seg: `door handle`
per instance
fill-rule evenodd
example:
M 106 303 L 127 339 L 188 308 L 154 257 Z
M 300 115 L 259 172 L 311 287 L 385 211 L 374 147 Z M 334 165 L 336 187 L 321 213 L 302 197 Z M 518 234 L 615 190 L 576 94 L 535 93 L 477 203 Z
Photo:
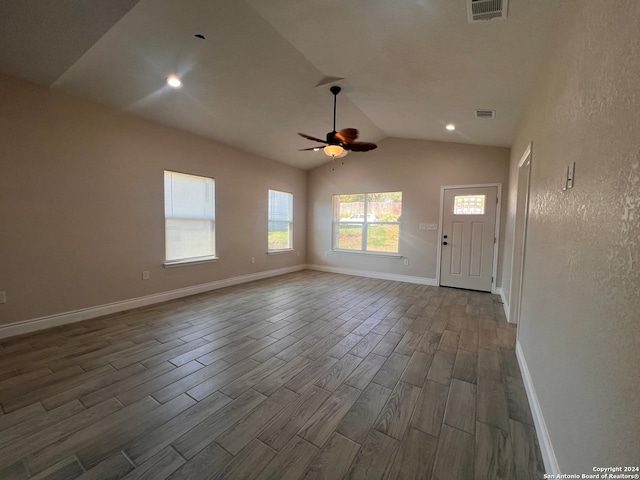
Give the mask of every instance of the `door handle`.
M 448 245 L 448 242 L 444 241 L 443 244 L 444 245 Z

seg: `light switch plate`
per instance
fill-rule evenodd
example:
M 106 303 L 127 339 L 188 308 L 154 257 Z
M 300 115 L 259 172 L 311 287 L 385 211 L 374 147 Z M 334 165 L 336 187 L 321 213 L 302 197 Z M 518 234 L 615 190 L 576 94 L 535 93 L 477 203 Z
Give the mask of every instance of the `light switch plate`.
M 562 190 L 563 191 L 573 188 L 574 184 L 575 170 L 575 162 L 568 165 L 565 171 L 563 180 L 564 184 Z
M 426 230 L 438 230 L 438 225 L 436 224 L 427 224 L 426 226 Z
M 567 188 L 569 189 L 573 188 L 574 184 L 575 166 L 575 162 L 572 162 L 568 167 L 568 169 Z

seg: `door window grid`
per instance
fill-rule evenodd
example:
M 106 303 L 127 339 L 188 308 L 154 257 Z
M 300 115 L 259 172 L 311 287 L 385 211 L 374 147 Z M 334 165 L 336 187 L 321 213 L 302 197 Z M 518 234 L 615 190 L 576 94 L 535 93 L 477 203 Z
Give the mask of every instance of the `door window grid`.
M 454 196 L 454 208 L 453 215 L 485 215 L 485 203 L 486 195 L 463 195 L 461 196 Z

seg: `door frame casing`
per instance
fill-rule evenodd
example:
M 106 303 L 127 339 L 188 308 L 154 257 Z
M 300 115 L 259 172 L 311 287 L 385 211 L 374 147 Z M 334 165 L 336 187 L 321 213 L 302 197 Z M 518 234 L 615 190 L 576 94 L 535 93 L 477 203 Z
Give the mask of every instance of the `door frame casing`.
M 518 168 L 516 178 L 516 204 L 515 209 L 513 238 L 509 293 L 509 310 L 507 320 L 511 323 L 519 324 L 523 288 L 525 255 L 526 249 L 526 239 L 528 226 L 530 193 L 531 183 L 532 151 L 532 141 L 525 150 L 518 164 Z M 525 166 L 527 176 L 524 188 L 523 197 L 518 190 Z M 518 228 L 519 220 L 522 220 L 521 232 Z M 516 255 L 517 246 L 520 247 L 520 255 Z M 520 245 L 517 244 L 519 239 Z
M 502 183 L 489 183 L 485 184 L 451 185 L 440 187 L 440 201 L 438 237 L 437 259 L 436 270 L 436 284 L 440 287 L 441 269 L 442 243 L 444 207 L 444 196 L 445 190 L 452 189 L 472 188 L 497 187 L 497 193 L 496 216 L 494 230 L 494 235 L 495 239 L 494 246 L 492 272 L 493 280 L 491 284 L 491 293 L 496 294 L 498 255 L 498 248 L 500 241 L 499 232 L 500 234 L 501 210 L 501 203 Z

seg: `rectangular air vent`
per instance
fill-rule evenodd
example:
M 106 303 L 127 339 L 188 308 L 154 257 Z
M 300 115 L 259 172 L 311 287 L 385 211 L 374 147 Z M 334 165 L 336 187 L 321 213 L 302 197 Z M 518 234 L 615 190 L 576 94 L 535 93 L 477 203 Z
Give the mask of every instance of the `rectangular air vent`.
M 478 119 L 494 119 L 496 111 L 494 110 L 475 110 L 475 117 Z
M 507 14 L 507 10 L 508 0 L 467 0 L 468 12 L 468 19 L 469 23 L 494 19 L 495 18 L 506 18 Z

